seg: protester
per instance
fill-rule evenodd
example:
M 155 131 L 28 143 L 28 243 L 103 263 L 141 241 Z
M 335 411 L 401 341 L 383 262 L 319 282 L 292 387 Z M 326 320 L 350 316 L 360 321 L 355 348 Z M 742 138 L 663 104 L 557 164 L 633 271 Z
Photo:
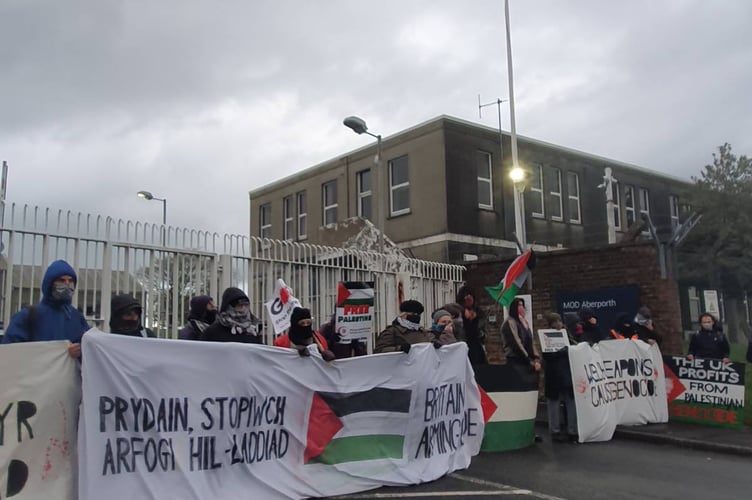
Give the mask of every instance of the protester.
M 73 268 L 65 260 L 57 260 L 49 265 L 44 275 L 41 286 L 42 298 L 40 303 L 23 309 L 14 314 L 11 319 L 2 341 L 5 344 L 20 342 L 49 341 L 56 340 L 67 340 L 72 343 L 68 348 L 69 355 L 74 358 L 80 358 L 81 352 L 80 344 L 82 335 L 90 328 L 83 314 L 72 306 L 72 300 L 77 284 L 77 276 Z
M 582 307 L 578 313 L 581 320 L 583 329 L 582 338 L 583 341 L 588 342 L 591 346 L 601 341 L 611 339 L 610 335 L 603 332 L 598 324 L 598 320 L 593 311 L 593 310 L 587 307 Z
M 645 306 L 639 307 L 639 310 L 634 319 L 635 327 L 638 339 L 646 342 L 651 345 L 656 343 L 660 346 L 662 342 L 662 338 L 656 331 L 654 326 L 650 309 Z
M 111 300 L 111 316 L 109 324 L 111 333 L 121 335 L 146 338 L 154 338 L 155 334 L 149 329 L 144 327 L 141 320 L 142 312 L 142 306 L 132 295 L 126 294 L 121 294 L 114 296 Z
M 478 306 L 474 291 L 470 286 L 462 286 L 457 294 L 456 301 L 463 308 L 462 317 L 462 331 L 461 338 L 468 344 L 468 355 L 472 364 L 486 364 L 487 360 L 484 346 L 486 333 L 486 316 Z
M 697 333 L 693 334 L 691 338 L 687 356 L 687 360 L 692 360 L 696 357 L 710 359 L 722 359 L 723 363 L 727 364 L 731 362 L 729 358 L 730 350 L 730 346 L 727 338 L 717 327 L 717 322 L 715 318 L 712 314 L 705 312 L 700 317 L 700 328 Z
M 306 356 L 310 353 L 307 348 L 310 345 L 315 343 L 323 358 L 327 361 L 332 361 L 336 359 L 334 353 L 330 351 L 326 340 L 320 333 L 313 330 L 312 325 L 312 318 L 310 309 L 297 307 L 293 309 L 290 320 L 291 324 L 287 333 L 280 336 L 274 341 L 274 346 L 279 347 L 296 349 L 301 356 Z
M 463 316 L 464 308 L 460 305 L 456 303 L 447 303 L 439 309 L 449 312 L 452 318 L 453 326 L 453 333 L 457 341 L 467 342 L 464 335 L 463 324 Z
M 609 332 L 614 339 L 639 339 L 635 326 L 632 322 L 631 317 L 628 313 L 621 312 L 617 314 L 615 323 L 613 329 Z
M 513 300 L 509 307 L 509 315 L 502 325 L 501 330 L 504 351 L 507 361 L 516 365 L 528 368 L 533 372 L 539 372 L 541 368 L 540 354 L 534 341 L 531 327 L 525 317 L 526 309 L 524 300 L 518 297 Z
M 336 314 L 332 314 L 329 321 L 321 325 L 319 329 L 320 334 L 325 338 L 330 349 L 334 354 L 337 359 L 342 359 L 352 357 L 363 356 L 367 354 L 367 347 L 366 342 L 357 339 L 343 340 L 341 336 L 336 330 Z
M 412 345 L 414 344 L 432 341 L 432 335 L 421 327 L 421 316 L 424 311 L 423 305 L 419 302 L 415 300 L 406 300 L 400 304 L 400 313 L 391 324 L 379 334 L 374 349 L 374 353 L 402 352 L 408 353 Z
M 187 324 L 178 332 L 178 338 L 184 340 L 198 340 L 202 332 L 216 320 L 217 310 L 213 298 L 207 295 L 200 295 L 192 298 L 190 302 L 190 309 Z
M 431 331 L 433 335 L 433 340 L 437 342 L 441 345 L 446 345 L 454 343 L 457 341 L 454 335 L 454 325 L 451 313 L 443 309 L 437 309 L 432 315 L 433 322 L 431 327 Z
M 549 431 L 554 442 L 563 442 L 568 440 L 575 443 L 578 439 L 577 418 L 572 379 L 567 346 L 556 352 L 542 354 L 545 367 L 544 389 L 547 405 Z M 553 312 L 545 315 L 549 328 L 558 330 L 564 328 L 560 315 Z M 562 432 L 561 409 L 562 404 L 566 412 L 566 435 Z M 572 338 L 570 343 L 574 343 Z
M 224 291 L 219 312 L 216 321 L 202 332 L 200 339 L 205 341 L 250 343 L 261 344 L 260 321 L 250 310 L 250 302 L 248 297 L 241 289 L 231 286 Z

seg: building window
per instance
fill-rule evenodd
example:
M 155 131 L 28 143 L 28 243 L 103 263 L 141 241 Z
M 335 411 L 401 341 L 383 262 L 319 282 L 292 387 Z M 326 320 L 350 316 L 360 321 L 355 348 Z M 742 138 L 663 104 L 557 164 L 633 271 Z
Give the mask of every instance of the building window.
M 676 229 L 680 224 L 679 213 L 679 200 L 676 195 L 669 196 L 670 210 L 671 225 L 672 231 Z
M 581 223 L 580 198 L 579 181 L 577 173 L 571 172 L 567 172 L 568 194 L 568 210 L 569 222 L 579 224 Z
M 635 210 L 635 206 L 634 187 L 627 185 L 624 190 L 625 196 L 625 206 L 626 228 L 628 229 L 634 224 L 636 219 Z
M 488 209 L 493 209 L 492 165 L 492 154 L 482 151 L 476 151 L 477 182 L 478 186 L 478 204 L 479 208 Z
M 358 216 L 372 221 L 372 199 L 371 176 L 371 170 L 364 170 L 357 173 L 357 204 Z
M 542 218 L 545 216 L 543 200 L 543 165 L 537 165 L 532 169 L 530 196 L 529 196 L 532 215 L 534 217 Z
M 272 227 L 271 218 L 271 205 L 267 203 L 268 204 L 261 205 L 259 209 L 259 234 L 261 238 L 271 238 L 271 231 Z
M 639 189 L 640 213 L 649 216 L 649 191 L 643 187 Z M 643 231 L 643 234 L 650 234 L 650 231 L 647 229 Z
M 391 216 L 395 216 L 410 213 L 409 192 L 408 157 L 406 155 L 389 161 L 390 193 L 390 212 Z
M 322 217 L 323 225 L 333 224 L 337 222 L 337 183 L 335 179 L 322 185 Z
M 283 240 L 290 240 L 294 238 L 294 223 L 293 204 L 293 200 L 292 196 L 288 196 L 283 199 Z
M 296 196 L 297 200 L 297 208 L 298 230 L 298 239 L 307 239 L 307 207 L 306 192 L 304 191 L 302 192 L 298 192 Z
M 618 182 L 611 182 L 612 190 L 613 209 L 614 217 L 614 226 L 616 230 L 621 230 L 621 221 L 620 198 L 620 193 L 619 186 Z
M 563 221 L 562 191 L 561 180 L 561 171 L 557 168 L 553 169 L 552 185 L 550 191 L 551 203 L 550 205 L 551 221 Z

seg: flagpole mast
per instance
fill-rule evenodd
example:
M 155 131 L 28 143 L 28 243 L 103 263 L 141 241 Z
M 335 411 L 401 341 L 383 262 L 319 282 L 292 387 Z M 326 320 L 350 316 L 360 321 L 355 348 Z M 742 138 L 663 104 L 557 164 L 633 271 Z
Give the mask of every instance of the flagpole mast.
M 524 174 L 520 168 L 518 162 L 516 123 L 514 96 L 513 71 L 511 41 L 511 30 L 510 25 L 509 4 L 508 0 L 505 1 L 506 42 L 510 114 L 510 130 L 512 161 L 512 169 L 510 173 L 514 183 L 515 232 L 519 242 L 518 249 L 518 255 L 523 253 L 527 244 L 526 239 L 526 233 L 524 215 L 524 200 L 522 196 L 524 189 Z

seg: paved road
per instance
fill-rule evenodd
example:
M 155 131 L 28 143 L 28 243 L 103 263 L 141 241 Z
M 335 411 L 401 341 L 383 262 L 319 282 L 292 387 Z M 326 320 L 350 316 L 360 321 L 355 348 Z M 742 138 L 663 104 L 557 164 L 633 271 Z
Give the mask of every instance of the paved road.
M 554 500 L 603 499 L 730 499 L 751 498 L 752 459 L 616 439 L 607 443 L 579 445 L 542 443 L 532 448 L 501 454 L 482 454 L 475 458 L 470 468 L 428 484 L 404 488 L 385 488 L 342 497 L 347 499 L 412 498 L 455 498 L 459 499 L 522 498 Z

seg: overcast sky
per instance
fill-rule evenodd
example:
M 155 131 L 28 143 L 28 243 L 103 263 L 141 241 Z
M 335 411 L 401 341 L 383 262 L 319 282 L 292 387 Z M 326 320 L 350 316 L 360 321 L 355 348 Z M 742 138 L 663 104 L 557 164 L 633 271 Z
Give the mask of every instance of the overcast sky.
M 508 97 L 503 1 L 411 0 L 352 1 L 272 0 L 158 0 L 4 0 L 0 2 L 0 158 L 10 164 L 8 201 L 84 211 L 160 223 L 161 205 L 134 196 L 141 188 L 168 199 L 168 223 L 182 226 L 248 234 L 248 191 L 370 143 L 341 125 L 343 117 L 355 114 L 367 119 L 370 129 L 386 136 L 443 114 L 497 127 L 496 109 L 487 107 L 478 118 L 478 93 L 484 102 Z M 752 154 L 752 2 L 748 0 L 633 0 L 626 2 L 595 0 L 510 0 L 518 134 L 684 177 L 696 176 L 720 144 L 730 142 L 737 154 Z M 504 129 L 509 130 L 509 112 L 504 108 Z

